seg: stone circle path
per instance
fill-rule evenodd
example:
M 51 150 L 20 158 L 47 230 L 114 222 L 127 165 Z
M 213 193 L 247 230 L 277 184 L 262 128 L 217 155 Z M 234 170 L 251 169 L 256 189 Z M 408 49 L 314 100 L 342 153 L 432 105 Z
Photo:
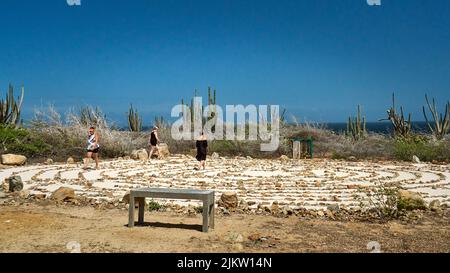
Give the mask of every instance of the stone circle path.
M 83 170 L 80 164 L 35 165 L 0 169 L 0 182 L 12 175 L 20 175 L 27 189 L 33 194 L 45 193 L 47 196 L 60 187 L 65 186 L 73 188 L 77 195 L 85 196 L 101 200 L 119 200 L 130 188 L 149 187 L 166 187 L 216 190 L 217 200 L 223 192 L 234 191 L 254 209 L 259 205 L 269 206 L 276 200 L 280 206 L 288 206 L 292 208 L 325 209 L 330 205 L 337 204 L 355 208 L 360 204 L 357 199 L 358 187 L 370 187 L 377 183 L 398 182 L 406 189 L 420 193 L 428 203 L 437 199 L 443 204 L 450 205 L 450 165 L 415 164 L 402 162 L 350 162 L 324 159 L 310 160 L 273 160 L 242 158 L 219 158 L 209 160 L 207 171 L 195 171 L 194 167 L 198 165 L 194 158 L 184 155 L 174 156 L 165 159 L 147 162 L 127 160 L 102 161 L 100 170 Z M 155 200 L 161 203 L 168 203 L 186 205 L 199 205 L 196 201 L 170 200 Z

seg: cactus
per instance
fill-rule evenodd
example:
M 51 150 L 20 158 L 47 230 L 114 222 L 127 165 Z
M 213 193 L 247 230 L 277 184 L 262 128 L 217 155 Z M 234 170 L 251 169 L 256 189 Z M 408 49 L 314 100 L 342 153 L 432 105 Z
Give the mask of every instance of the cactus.
M 353 119 L 352 116 L 348 118 L 346 135 L 350 137 L 354 140 L 356 141 L 361 139 L 364 138 L 367 132 L 366 127 L 366 118 L 364 117 L 361 118 L 361 108 L 358 104 L 357 115 L 357 117 Z
M 0 124 L 7 125 L 18 126 L 23 121 L 20 119 L 21 113 L 21 109 L 23 101 L 24 95 L 24 87 L 22 87 L 21 95 L 16 100 L 14 97 L 14 93 L 13 86 L 9 84 L 9 89 L 5 99 L 0 101 Z
M 430 112 L 431 112 L 434 122 L 433 127 L 430 123 L 426 114 L 425 106 L 423 106 L 423 113 L 428 127 L 432 133 L 438 140 L 443 139 L 445 135 L 449 132 L 450 126 L 450 103 L 448 102 L 447 101 L 444 117 L 443 115 L 438 113 L 436 106 L 435 99 L 433 98 L 432 103 L 431 105 L 426 94 L 425 97 Z
M 141 117 L 139 115 L 137 109 L 133 108 L 133 106 L 131 103 L 130 108 L 128 114 L 128 118 L 129 130 L 133 132 L 138 132 L 142 131 L 142 126 L 143 122 Z
M 216 107 L 215 109 L 216 103 L 216 93 L 217 93 L 215 89 L 213 91 L 211 87 L 208 87 L 208 106 L 212 106 L 210 108 L 210 112 L 211 116 L 210 119 L 216 118 Z M 194 119 L 194 100 L 192 97 L 190 105 L 184 102 L 184 99 L 181 100 L 181 105 L 186 108 L 190 112 L 191 116 L 191 120 L 193 123 Z M 198 92 L 195 88 L 194 94 L 194 98 L 198 96 Z M 202 113 L 204 110 L 204 106 L 202 106 Z M 207 120 L 203 119 L 203 123 Z M 214 128 L 213 126 L 213 130 L 214 132 Z
M 403 108 L 401 105 L 400 110 L 400 115 L 398 115 L 396 111 L 395 98 L 395 94 L 392 94 L 392 100 L 393 104 L 391 108 L 387 111 L 388 117 L 387 119 L 382 119 L 378 121 L 383 121 L 388 120 L 392 123 L 394 130 L 394 136 L 396 137 L 400 136 L 402 137 L 408 137 L 411 131 L 411 115 L 409 112 L 408 116 L 408 120 L 405 119 L 404 114 Z

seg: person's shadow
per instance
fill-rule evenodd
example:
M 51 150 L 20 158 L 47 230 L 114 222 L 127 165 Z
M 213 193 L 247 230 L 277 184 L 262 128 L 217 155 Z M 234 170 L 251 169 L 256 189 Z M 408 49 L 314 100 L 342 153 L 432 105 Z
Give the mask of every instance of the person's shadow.
M 153 227 L 170 228 L 185 229 L 194 230 L 202 232 L 202 225 L 192 224 L 175 224 L 171 223 L 151 222 L 145 222 L 141 224 L 135 221 L 134 228 L 149 227 Z M 126 224 L 125 227 L 128 227 L 128 224 Z

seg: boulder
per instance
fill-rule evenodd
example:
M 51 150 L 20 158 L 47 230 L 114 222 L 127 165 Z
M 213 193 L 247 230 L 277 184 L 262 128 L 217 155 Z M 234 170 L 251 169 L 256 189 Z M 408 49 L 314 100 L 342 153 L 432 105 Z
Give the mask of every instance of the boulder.
M 75 164 L 75 160 L 71 157 L 70 156 L 67 160 L 67 164 Z
M 136 150 L 132 151 L 131 155 L 131 159 L 136 160 L 147 160 L 149 156 L 147 150 L 145 149 L 139 149 L 141 150 Z
M 426 209 L 426 206 L 424 201 L 420 194 L 415 192 L 404 190 L 399 190 L 398 195 L 398 202 L 397 206 L 399 210 L 411 210 L 422 209 Z
M 331 211 L 332 212 L 336 212 L 340 210 L 340 208 L 339 204 L 331 204 L 327 206 L 327 210 Z
M 54 163 L 53 159 L 49 158 L 45 161 L 45 164 L 50 165 Z
M 349 158 L 348 156 L 348 161 L 356 162 L 357 160 L 358 159 L 354 156 L 350 156 Z
M 430 210 L 435 211 L 439 211 L 441 208 L 441 204 L 439 200 L 433 200 L 429 205 Z
M 22 190 L 24 185 L 23 184 L 22 180 L 20 176 L 11 176 L 5 180 L 8 185 L 8 191 L 11 192 L 17 192 Z
M 61 187 L 54 192 L 53 192 L 50 198 L 53 200 L 58 201 L 69 201 L 73 199 L 75 199 L 75 193 L 74 189 L 66 187 Z
M 130 194 L 129 192 L 125 194 L 122 199 L 122 202 L 126 204 L 129 204 L 130 200 Z
M 160 158 L 164 158 L 169 156 L 170 154 L 169 148 L 167 144 L 166 143 L 162 143 L 158 145 L 159 155 Z
M 2 155 L 1 156 L 1 161 L 3 165 L 23 165 L 26 163 L 27 159 L 25 156 L 12 154 L 4 154 Z
M 415 155 L 413 155 L 412 159 L 413 163 L 420 164 L 421 162 L 419 158 Z
M 219 159 L 220 157 L 220 155 L 216 152 L 214 152 L 211 156 L 212 159 Z
M 219 201 L 219 205 L 228 209 L 237 208 L 238 206 L 238 198 L 236 193 L 234 192 L 227 192 L 223 193 Z
M 285 155 L 282 155 L 282 157 L 281 155 L 279 159 L 282 161 L 288 161 L 289 159 L 289 157 Z

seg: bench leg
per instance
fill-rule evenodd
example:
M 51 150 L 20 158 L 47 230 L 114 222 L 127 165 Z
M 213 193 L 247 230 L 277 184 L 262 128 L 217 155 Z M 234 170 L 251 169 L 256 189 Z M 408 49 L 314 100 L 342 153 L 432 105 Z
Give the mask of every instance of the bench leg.
M 209 220 L 208 222 L 209 214 L 209 203 L 207 201 L 203 201 L 203 220 L 202 231 L 204 232 L 208 232 L 208 228 Z
M 213 196 L 212 203 L 210 206 L 209 213 L 209 218 L 210 224 L 209 226 L 214 229 L 215 225 L 215 201 Z
M 138 198 L 139 210 L 138 218 L 138 222 L 141 226 L 144 222 L 144 218 L 145 206 L 145 197 L 140 197 L 142 198 Z
M 134 227 L 134 218 L 135 202 L 135 198 L 130 193 L 129 208 L 129 220 L 128 227 Z

